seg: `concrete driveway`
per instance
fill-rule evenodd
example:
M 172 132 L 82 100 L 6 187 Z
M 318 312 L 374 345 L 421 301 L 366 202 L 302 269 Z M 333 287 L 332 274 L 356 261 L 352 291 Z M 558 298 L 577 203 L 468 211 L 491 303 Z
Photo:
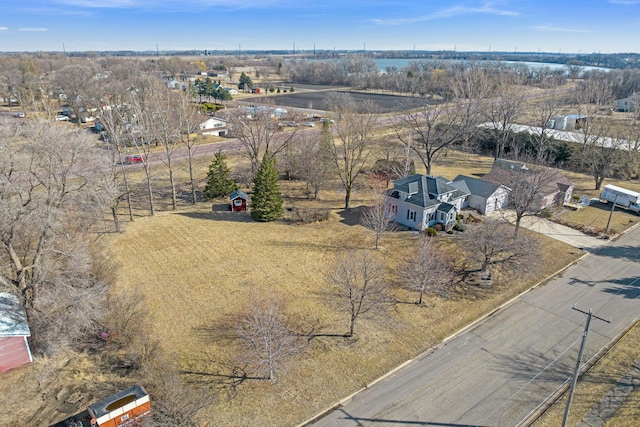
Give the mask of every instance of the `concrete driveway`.
M 535 232 L 542 234 L 571 245 L 588 251 L 592 251 L 606 244 L 609 241 L 603 239 L 587 235 L 577 230 L 552 222 L 547 219 L 534 216 L 526 216 L 522 218 L 520 226 Z M 493 212 L 487 217 L 497 218 L 501 218 L 506 220 L 513 224 L 515 221 L 515 215 L 513 211 L 506 210 L 499 212 Z

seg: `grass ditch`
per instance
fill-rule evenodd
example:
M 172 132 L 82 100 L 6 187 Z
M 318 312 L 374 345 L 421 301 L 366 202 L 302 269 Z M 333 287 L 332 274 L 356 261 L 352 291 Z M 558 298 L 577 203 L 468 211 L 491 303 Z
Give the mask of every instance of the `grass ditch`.
M 584 375 L 579 379 L 575 390 L 568 421 L 568 425 L 577 425 L 582 419 L 627 372 L 634 362 L 640 360 L 640 348 L 637 343 L 640 339 L 640 327 L 638 321 L 634 326 Z M 637 425 L 640 418 L 640 407 L 638 403 L 640 396 L 640 390 L 637 389 L 628 396 L 625 402 L 604 425 L 605 427 L 632 426 Z M 536 421 L 531 425 L 535 427 L 548 427 L 561 425 L 567 401 L 567 392 L 563 397 L 556 402 Z

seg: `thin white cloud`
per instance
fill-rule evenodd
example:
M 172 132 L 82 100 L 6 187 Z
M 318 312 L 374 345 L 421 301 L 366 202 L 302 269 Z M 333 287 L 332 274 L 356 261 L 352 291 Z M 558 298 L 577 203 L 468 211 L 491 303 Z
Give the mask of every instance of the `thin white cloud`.
M 538 31 L 545 32 L 552 32 L 575 33 L 589 33 L 593 31 L 572 28 L 568 28 L 549 26 L 534 26 L 532 28 Z
M 188 2 L 181 0 L 82 0 L 55 0 L 59 4 L 67 5 L 91 9 L 111 9 L 115 8 L 126 9 L 145 9 L 152 8 L 156 10 L 173 10 L 179 7 L 182 9 L 187 8 L 191 9 L 199 7 L 210 7 L 231 6 L 237 8 L 244 8 L 257 7 L 262 8 L 269 7 L 273 7 L 277 5 L 288 6 L 292 5 L 284 0 L 247 0 L 240 2 L 236 0 L 192 0 Z
M 7 27 L 0 27 L 0 31 L 6 31 L 10 29 Z
M 28 27 L 26 28 L 19 28 L 18 32 L 19 31 L 28 32 L 44 32 L 49 30 L 46 28 L 38 28 Z
M 609 0 L 610 3 L 620 5 L 633 5 L 640 4 L 640 0 Z
M 476 7 L 466 6 L 454 6 L 425 15 L 411 18 L 387 19 L 377 19 L 372 21 L 376 23 L 387 25 L 399 25 L 449 18 L 461 15 L 469 15 L 478 14 L 515 17 L 520 15 L 518 12 L 501 7 L 501 3 L 497 2 L 487 2 Z

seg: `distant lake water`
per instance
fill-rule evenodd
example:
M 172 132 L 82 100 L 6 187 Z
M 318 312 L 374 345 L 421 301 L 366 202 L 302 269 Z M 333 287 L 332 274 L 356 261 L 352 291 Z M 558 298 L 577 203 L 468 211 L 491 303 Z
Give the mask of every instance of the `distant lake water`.
M 383 58 L 374 60 L 379 70 L 383 72 L 389 67 L 395 67 L 399 70 L 409 67 L 410 64 L 414 62 L 426 62 L 431 60 L 424 58 L 401 58 L 397 59 L 393 58 Z M 561 69 L 566 70 L 567 69 L 565 64 L 523 61 L 500 61 L 505 64 L 524 65 L 532 69 L 540 69 L 547 68 L 553 70 Z M 601 67 L 587 66 L 580 66 L 582 71 L 596 70 L 609 71 L 610 69 Z M 450 59 L 437 59 L 433 61 L 443 62 L 458 63 L 473 62 L 473 61 Z M 477 61 L 480 62 L 496 62 L 494 61 Z

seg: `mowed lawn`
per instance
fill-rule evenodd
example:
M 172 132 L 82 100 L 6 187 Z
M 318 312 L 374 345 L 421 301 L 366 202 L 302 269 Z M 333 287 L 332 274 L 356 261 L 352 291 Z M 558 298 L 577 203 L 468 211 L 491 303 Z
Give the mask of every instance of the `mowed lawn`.
M 211 326 L 221 319 L 234 315 L 247 307 L 253 289 L 286 302 L 286 314 L 304 329 L 313 327 L 316 334 L 344 334 L 347 330 L 347 318 L 330 307 L 326 291 L 333 289 L 325 274 L 331 259 L 346 247 L 373 248 L 373 237 L 354 221 L 354 214 L 334 209 L 328 221 L 304 225 L 294 225 L 285 221 L 255 223 L 245 214 L 211 213 L 209 203 L 192 208 L 140 219 L 128 225 L 124 234 L 111 237 L 111 248 L 120 264 L 116 288 L 139 289 L 145 294 L 152 321 L 154 334 L 182 368 L 186 379 L 212 387 L 212 405 L 206 412 L 213 425 L 295 425 L 363 386 L 394 367 L 437 344 L 444 338 L 577 258 L 582 252 L 541 235 L 537 237 L 545 248 L 537 276 L 509 281 L 509 286 L 498 283 L 492 289 L 458 286 L 447 299 L 428 298 L 426 308 L 414 305 L 415 295 L 396 289 L 393 294 L 399 302 L 378 318 L 363 320 L 356 325 L 356 336 L 352 339 L 327 336 L 314 338 L 304 354 L 279 373 L 277 381 L 247 380 L 232 393 L 213 393 L 218 381 L 231 372 L 229 365 L 234 359 L 229 345 L 215 339 Z M 397 283 L 399 265 L 411 255 L 417 236 L 416 232 L 395 232 L 383 239 L 378 254 L 388 268 L 388 282 Z M 454 237 L 443 235 L 447 243 L 454 243 Z

